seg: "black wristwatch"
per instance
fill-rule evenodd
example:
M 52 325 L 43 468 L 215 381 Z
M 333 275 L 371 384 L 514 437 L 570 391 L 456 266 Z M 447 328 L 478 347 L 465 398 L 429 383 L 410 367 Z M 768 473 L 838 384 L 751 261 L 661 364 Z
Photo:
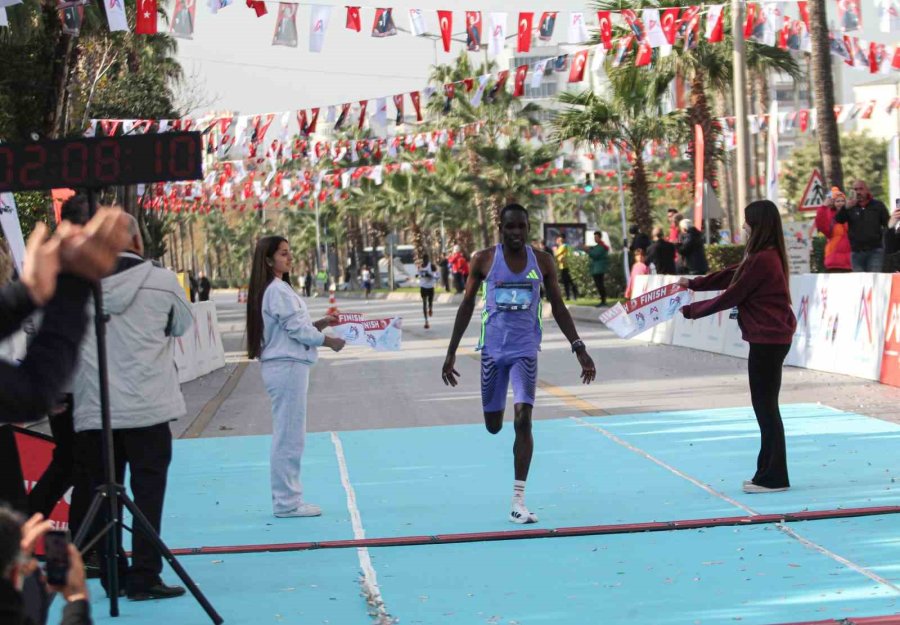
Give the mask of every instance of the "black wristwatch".
M 571 343 L 572 352 L 575 353 L 582 349 L 585 349 L 585 345 L 582 339 L 577 339 Z

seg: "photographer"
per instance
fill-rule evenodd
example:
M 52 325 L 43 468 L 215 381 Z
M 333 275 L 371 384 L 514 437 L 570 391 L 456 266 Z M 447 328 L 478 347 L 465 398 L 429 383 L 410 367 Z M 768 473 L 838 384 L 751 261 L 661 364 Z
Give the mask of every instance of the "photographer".
M 100 279 L 114 267 L 117 254 L 127 243 L 127 225 L 124 214 L 118 209 L 102 209 L 84 228 L 64 221 L 53 236 L 49 236 L 47 227 L 39 222 L 28 241 L 20 280 L 0 288 L 0 339 L 8 337 L 16 331 L 25 318 L 41 307 L 44 312 L 44 322 L 19 365 L 0 363 L 0 423 L 15 423 L 33 421 L 41 418 L 54 407 L 75 366 L 78 349 L 87 323 L 86 306 L 91 281 Z M 14 437 L 10 426 L 0 427 L 0 499 L 21 510 L 26 509 L 24 484 Z
M 193 321 L 190 306 L 175 274 L 143 259 L 143 243 L 136 219 L 128 215 L 131 241 L 127 251 L 120 255 L 114 274 L 102 281 L 104 308 L 109 317 L 106 328 L 109 381 L 109 405 L 112 421 L 117 483 L 123 483 L 127 464 L 135 503 L 142 511 L 156 532 L 160 532 L 168 468 L 172 453 L 172 438 L 168 423 L 184 415 L 186 410 L 174 362 L 173 337 L 183 336 Z M 96 338 L 90 333 L 82 345 L 78 369 L 73 385 L 75 413 L 74 417 L 76 461 L 93 488 L 103 484 L 101 412 Z M 168 586 L 161 581 L 162 559 L 151 541 L 139 530 L 133 533 L 133 563 L 129 570 L 123 557 L 118 564 L 128 598 L 132 600 L 160 599 L 181 596 L 186 590 L 177 586 Z M 105 558 L 101 558 L 101 581 L 106 588 Z M 73 509 L 71 514 L 83 519 L 82 511 Z
M 51 529 L 52 523 L 37 514 L 23 524 L 22 518 L 8 507 L 0 506 L 0 623 L 7 625 L 37 625 L 37 621 L 28 614 L 35 611 L 36 606 L 28 605 L 22 590 L 26 579 L 39 569 L 32 555 L 38 540 Z M 67 602 L 63 610 L 62 625 L 91 625 L 90 608 L 83 564 L 79 552 L 73 545 L 68 544 L 69 567 L 65 586 L 48 588 L 52 591 L 61 593 Z

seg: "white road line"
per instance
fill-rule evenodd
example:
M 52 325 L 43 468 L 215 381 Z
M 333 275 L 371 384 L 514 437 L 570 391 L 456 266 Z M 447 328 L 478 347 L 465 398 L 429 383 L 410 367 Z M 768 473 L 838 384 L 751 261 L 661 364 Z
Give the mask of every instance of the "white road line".
M 377 579 L 377 575 L 372 564 L 368 548 L 360 546 L 357 550 L 362 576 L 361 582 L 365 597 L 371 609 L 375 622 L 379 625 L 391 625 L 397 621 L 390 616 L 385 606 Z M 337 432 L 330 432 L 339 467 L 341 481 L 347 496 L 347 506 L 350 514 L 353 533 L 355 539 L 365 539 L 365 534 L 356 500 L 355 491 L 350 480 L 342 444 Z
M 645 458 L 718 498 L 729 503 L 753 516 L 758 516 L 759 512 L 716 490 L 707 484 L 685 473 L 642 449 L 631 444 L 602 427 L 586 421 L 579 417 L 569 417 L 580 425 L 596 431 L 617 444 Z M 804 537 L 783 523 L 777 523 L 776 527 L 788 536 L 796 540 L 806 547 L 830 558 L 839 563 L 900 594 L 900 587 L 874 572 L 839 555 L 823 546 Z

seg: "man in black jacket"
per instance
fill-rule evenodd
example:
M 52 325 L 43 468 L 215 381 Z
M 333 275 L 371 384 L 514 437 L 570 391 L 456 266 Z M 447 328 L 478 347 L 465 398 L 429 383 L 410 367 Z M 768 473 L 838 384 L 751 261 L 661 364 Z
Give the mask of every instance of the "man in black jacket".
M 708 265 L 705 255 L 703 236 L 690 219 L 682 219 L 679 225 L 681 233 L 676 248 L 680 258 L 679 273 L 686 275 L 705 275 L 708 271 Z
M 851 248 L 851 261 L 854 272 L 882 272 L 884 265 L 884 239 L 885 231 L 894 220 L 890 216 L 884 204 L 874 198 L 865 182 L 857 180 L 853 185 L 854 196 L 846 207 L 836 213 L 835 222 L 848 224 L 848 232 Z
M 654 241 L 650 244 L 645 261 L 648 266 L 653 265 L 657 274 L 670 275 L 676 275 L 675 254 L 676 254 L 675 245 L 666 240 L 663 229 L 656 226 L 653 230 L 653 235 Z
M 42 515 L 36 515 L 23 524 L 21 516 L 5 506 L 0 506 L 0 623 L 7 625 L 43 625 L 34 619 L 45 613 L 46 605 L 46 591 L 41 587 L 39 600 L 35 601 L 44 605 L 32 605 L 22 592 L 27 578 L 33 578 L 38 566 L 32 555 L 38 539 L 52 528 L 52 522 L 43 520 Z M 83 563 L 77 548 L 68 544 L 69 568 L 65 586 L 49 588 L 63 595 L 66 605 L 63 610 L 62 625 L 91 625 L 90 607 Z
M 20 365 L 0 361 L 0 424 L 26 422 L 40 419 L 54 407 L 74 369 L 87 319 L 86 306 L 92 280 L 97 280 L 110 272 L 115 264 L 118 254 L 128 243 L 128 223 L 124 213 L 115 209 L 103 209 L 84 228 L 64 222 L 50 238 L 46 226 L 39 223 L 28 240 L 21 279 L 0 288 L 0 340 L 11 336 L 28 316 L 38 308 L 44 307 L 43 323 Z M 0 499 L 21 510 L 26 508 L 24 484 L 13 433 L 9 426 L 0 426 Z

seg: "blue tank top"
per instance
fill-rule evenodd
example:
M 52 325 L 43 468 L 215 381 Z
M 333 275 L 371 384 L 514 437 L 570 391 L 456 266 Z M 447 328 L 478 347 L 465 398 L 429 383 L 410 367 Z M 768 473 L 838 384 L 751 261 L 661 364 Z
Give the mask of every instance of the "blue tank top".
M 520 273 L 512 273 L 505 260 L 502 246 L 497 244 L 491 268 L 482 287 L 483 304 L 481 331 L 477 349 L 493 355 L 518 356 L 532 355 L 539 351 L 542 335 L 542 325 L 540 289 L 543 279 L 534 251 L 530 246 L 526 246 L 527 262 L 524 270 Z

